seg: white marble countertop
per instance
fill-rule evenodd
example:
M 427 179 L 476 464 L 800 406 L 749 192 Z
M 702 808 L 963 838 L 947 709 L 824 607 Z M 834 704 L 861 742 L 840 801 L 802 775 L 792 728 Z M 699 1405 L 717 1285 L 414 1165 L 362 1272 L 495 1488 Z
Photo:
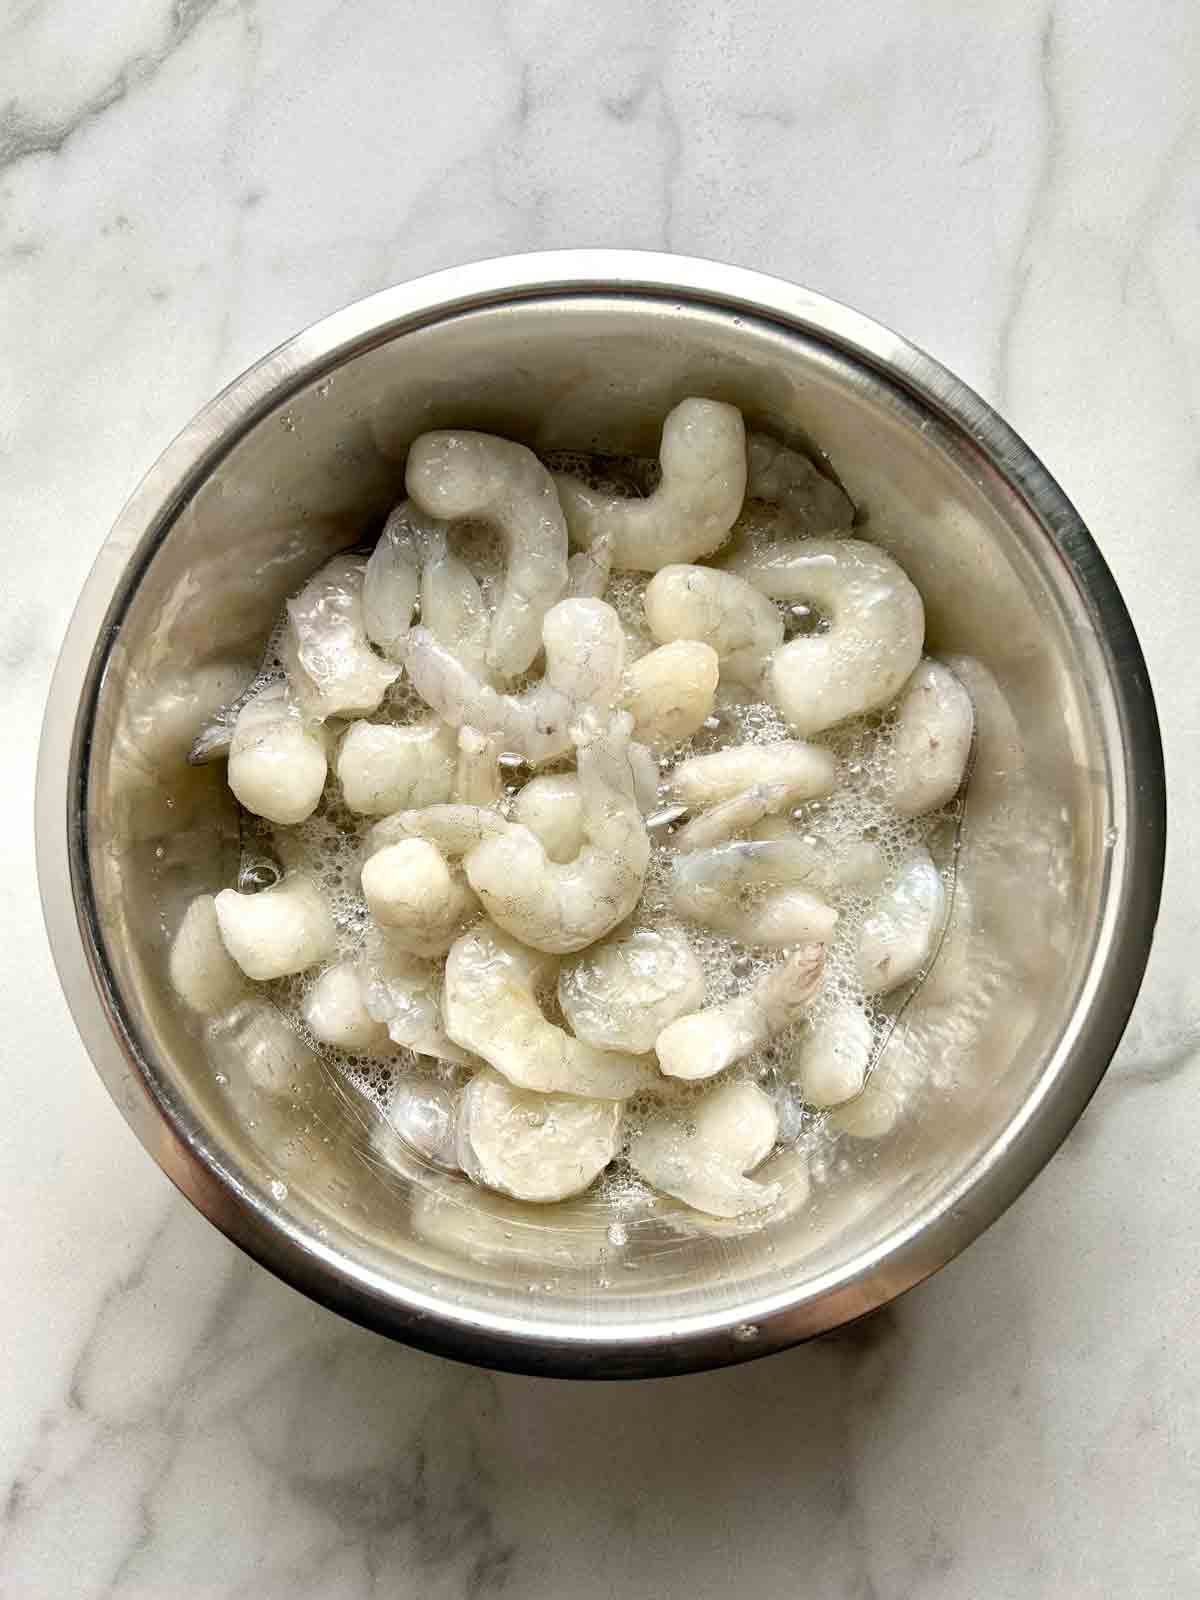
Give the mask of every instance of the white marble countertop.
M 1197 1146 L 1200 1141 L 1200 801 L 1196 799 L 1197 413 L 1200 406 L 1200 12 L 1192 0 L 1074 0 L 970 6 L 935 0 L 808 8 L 784 0 L 339 4 L 332 0 L 135 0 L 97 12 L 82 0 L 13 0 L 0 10 L 0 528 L 10 577 L 1 640 L 0 728 L 8 755 L 0 919 L 7 954 L 2 1059 L 10 1109 L 0 1121 L 0 1348 L 0 1591 L 7 1597 L 523 1597 L 940 1597 L 1179 1596 L 1200 1592 Z M 311 1305 L 242 1258 L 178 1197 L 138 1146 L 92 1072 L 61 999 L 41 929 L 29 834 L 29 791 L 47 679 L 78 588 L 119 504 L 165 443 L 222 383 L 295 329 L 352 298 L 430 268 L 507 251 L 578 244 L 660 247 L 756 265 L 846 300 L 915 338 L 1000 406 L 1066 485 L 1112 563 L 1139 626 L 1161 701 L 1174 808 L 1163 917 L 1148 980 L 1123 1049 L 1080 1127 L 1030 1193 L 956 1264 L 858 1331 L 727 1373 L 615 1388 L 487 1376 L 391 1345 Z

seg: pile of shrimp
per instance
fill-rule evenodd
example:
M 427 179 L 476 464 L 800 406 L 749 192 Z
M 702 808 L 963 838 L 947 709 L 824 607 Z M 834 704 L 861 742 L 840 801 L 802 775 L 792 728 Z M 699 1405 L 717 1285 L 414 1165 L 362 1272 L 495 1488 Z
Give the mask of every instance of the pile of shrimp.
M 709 1218 L 759 1217 L 780 1203 L 781 1091 L 839 1119 L 848 1136 L 879 1138 L 895 1118 L 895 1097 L 874 1067 L 877 1032 L 867 1006 L 922 977 L 946 929 L 946 878 L 921 842 L 890 860 L 875 840 L 838 838 L 813 821 L 845 778 L 829 734 L 873 713 L 887 750 L 881 803 L 901 820 L 932 816 L 961 790 L 973 741 L 973 700 L 952 665 L 924 655 L 924 610 L 919 592 L 888 553 L 854 536 L 852 502 L 808 457 L 746 427 L 734 406 L 692 397 L 667 414 L 653 486 L 642 494 L 547 464 L 519 443 L 465 430 L 424 434 L 408 452 L 405 491 L 370 554 L 337 555 L 288 602 L 269 667 L 196 745 L 194 759 L 227 759 L 229 784 L 269 870 L 190 904 L 172 945 L 171 975 L 182 1000 L 206 1020 L 226 1016 L 256 984 L 282 986 L 307 1037 L 345 1060 L 399 1050 L 440 1069 L 420 1096 L 406 1083 L 389 1108 L 396 1131 L 428 1160 L 514 1200 L 545 1205 L 582 1193 L 620 1157 L 645 1184 Z M 818 1010 L 846 896 L 860 904 L 850 954 L 859 997 Z M 336 902 L 305 839 L 354 840 L 354 883 Z M 732 1070 L 783 1037 L 791 1043 L 774 1087 Z M 774 719 L 774 738 L 713 739 L 749 706 Z M 745 951 L 709 1004 L 705 951 Z

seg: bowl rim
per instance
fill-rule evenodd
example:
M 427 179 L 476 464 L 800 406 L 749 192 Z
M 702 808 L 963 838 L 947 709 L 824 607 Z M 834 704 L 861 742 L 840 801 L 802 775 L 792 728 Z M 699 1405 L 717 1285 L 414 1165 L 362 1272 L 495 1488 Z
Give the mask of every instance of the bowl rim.
M 449 268 L 376 293 L 315 323 L 257 361 L 203 408 L 150 467 L 103 543 L 71 619 L 49 691 L 37 764 L 36 864 L 52 954 L 77 1028 L 97 1070 L 125 1119 L 172 1182 L 221 1231 L 276 1276 L 361 1324 L 430 1351 L 503 1370 L 570 1377 L 650 1376 L 698 1370 L 762 1356 L 863 1316 L 920 1282 L 956 1256 L 1011 1204 L 1059 1147 L 1099 1084 L 1122 1035 L 1148 960 L 1161 890 L 1166 836 L 1165 772 L 1153 692 L 1135 630 L 1113 577 L 1078 513 L 1033 451 L 977 394 L 916 345 L 848 306 L 776 277 L 707 260 L 653 252 L 587 249 L 506 256 Z M 116 625 L 158 543 L 192 493 L 243 435 L 288 398 L 357 355 L 457 313 L 521 300 L 614 293 L 649 296 L 766 318 L 785 330 L 817 339 L 896 383 L 974 447 L 1022 498 L 1059 554 L 1093 623 L 1119 728 L 1125 811 L 1111 863 L 1093 959 L 1074 1011 L 1033 1092 L 960 1177 L 865 1255 L 804 1285 L 725 1311 L 594 1326 L 582 1321 L 571 1327 L 461 1307 L 398 1285 L 340 1255 L 256 1193 L 176 1106 L 157 1093 L 121 1011 L 89 900 L 84 820 L 91 719 Z

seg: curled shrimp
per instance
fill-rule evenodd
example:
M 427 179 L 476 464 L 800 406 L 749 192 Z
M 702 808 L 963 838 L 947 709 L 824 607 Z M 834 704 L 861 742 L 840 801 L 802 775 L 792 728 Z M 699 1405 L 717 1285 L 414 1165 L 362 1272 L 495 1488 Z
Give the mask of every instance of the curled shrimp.
M 599 538 L 610 541 L 614 569 L 653 572 L 672 563 L 689 562 L 718 549 L 725 542 L 741 508 L 746 486 L 745 430 L 740 412 L 730 404 L 692 397 L 675 406 L 664 422 L 660 450 L 662 480 L 653 493 L 645 499 L 626 498 L 595 490 L 571 475 L 559 474 L 555 478 L 573 543 L 588 550 Z
M 802 1016 L 822 986 L 826 951 L 821 943 L 808 943 L 791 953 L 780 966 L 770 971 L 733 1000 L 679 1017 L 660 1033 L 654 1046 L 663 1072 L 672 1077 L 691 1080 L 709 1078 L 756 1051 Z
M 556 971 L 556 963 L 544 953 L 530 949 L 485 920 L 460 937 L 451 948 L 446 961 L 443 1015 L 446 1031 L 457 1044 L 485 1060 L 516 1087 L 544 1094 L 565 1094 L 611 1100 L 621 1100 L 652 1085 L 658 1076 L 653 1058 L 597 1049 L 575 1038 L 545 1017 L 536 995 Z
M 822 535 L 850 529 L 854 519 L 854 505 L 839 486 L 821 473 L 808 457 L 761 433 L 751 433 L 747 440 L 748 471 L 747 497 L 780 506 L 792 527 L 805 534 Z
M 807 887 L 818 869 L 812 851 L 799 839 L 778 841 L 736 841 L 684 854 L 673 861 L 670 892 L 673 906 L 679 914 L 723 932 L 746 944 L 779 947 L 809 941 L 827 942 L 832 936 L 838 913 Z M 747 904 L 747 892 L 771 886 Z
M 483 1071 L 464 1090 L 458 1117 L 457 1152 L 462 1168 L 476 1183 L 520 1201 L 544 1204 L 560 1201 L 584 1191 L 616 1155 L 620 1140 L 620 1106 L 610 1100 L 521 1091 L 496 1072 Z
M 468 920 L 478 913 L 478 901 L 434 844 L 419 838 L 409 838 L 378 850 L 368 857 L 361 868 L 361 883 L 368 910 L 377 924 L 390 930 L 395 942 L 416 955 L 430 957 L 444 954 Z
M 883 707 L 893 700 L 919 663 L 924 639 L 924 608 L 919 593 L 896 562 L 873 545 L 854 539 L 814 539 L 782 542 L 730 558 L 726 567 L 769 597 L 813 603 L 828 619 L 828 630 L 800 636 L 780 646 L 771 659 L 766 678 L 768 692 L 781 712 L 803 736 L 816 733 L 850 717 Z
M 946 918 L 947 900 L 945 885 L 927 850 L 922 848 L 914 851 L 879 894 L 862 926 L 858 956 L 859 974 L 867 994 L 884 994 L 919 976 L 933 955 Z
M 491 435 L 468 431 L 440 431 L 421 435 L 411 446 L 406 471 L 407 492 L 422 510 L 440 519 L 482 518 L 494 524 L 506 544 L 507 562 L 501 593 L 491 624 L 486 657 L 488 668 L 508 678 L 526 671 L 538 652 L 544 615 L 564 596 L 568 579 L 566 526 L 554 483 L 548 471 L 526 447 Z
M 735 1217 L 767 1208 L 780 1200 L 783 1191 L 777 1182 L 761 1183 L 744 1176 L 765 1162 L 778 1137 L 778 1117 L 774 1106 L 763 1090 L 751 1083 L 725 1083 L 710 1089 L 694 1107 L 666 1110 L 651 1118 L 630 1142 L 629 1163 L 651 1186 L 713 1217 Z
M 722 678 L 754 688 L 761 684 L 769 659 L 784 637 L 783 619 L 771 600 L 743 578 L 715 568 L 676 563 L 659 569 L 647 587 L 644 601 L 647 624 L 654 639 L 661 645 L 684 640 L 704 642 L 716 652 Z
M 393 510 L 366 565 L 362 592 L 363 614 L 366 636 L 392 661 L 401 662 L 426 564 L 446 554 L 447 524 L 423 516 L 407 499 Z
M 286 623 L 278 649 L 294 699 L 304 717 L 318 723 L 334 717 L 366 716 L 378 708 L 388 688 L 400 674 L 400 666 L 385 662 L 369 647 L 364 618 L 365 562 L 344 554 L 328 561 L 286 605 Z
M 919 664 L 897 704 L 897 721 L 890 754 L 891 773 L 888 788 L 890 802 L 901 815 L 912 817 L 931 812 L 947 802 L 961 786 L 969 758 L 974 724 L 974 709 L 968 692 L 946 665 L 928 658 Z
M 600 600 L 573 599 L 559 602 L 547 612 L 541 627 L 546 659 L 545 677 L 521 693 L 504 694 L 495 690 L 423 626 L 412 630 L 407 653 L 408 673 L 418 693 L 444 720 L 456 727 L 468 726 L 501 739 L 508 748 L 534 762 L 547 761 L 571 749 L 573 728 L 589 709 L 608 710 L 620 696 L 625 658 L 625 637 L 614 609 Z
M 625 703 L 634 718 L 635 733 L 648 746 L 668 747 L 679 744 L 696 732 L 712 712 L 719 673 L 718 657 L 712 647 L 702 642 L 682 639 L 656 648 L 639 658 L 628 670 Z
M 633 911 L 642 891 L 649 859 L 650 844 L 639 806 L 628 746 L 629 717 L 617 716 L 610 729 L 580 745 L 578 759 L 583 847 L 572 861 L 553 863 L 537 835 L 516 823 L 480 844 L 464 858 L 468 880 L 494 922 L 538 950 L 560 953 L 576 951 L 604 936 Z

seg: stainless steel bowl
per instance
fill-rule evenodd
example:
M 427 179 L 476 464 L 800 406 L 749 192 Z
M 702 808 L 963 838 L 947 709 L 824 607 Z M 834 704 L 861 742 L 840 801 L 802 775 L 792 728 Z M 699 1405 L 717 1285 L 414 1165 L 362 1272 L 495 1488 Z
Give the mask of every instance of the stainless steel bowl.
M 581 251 L 487 262 L 426 277 L 346 308 L 267 356 L 209 405 L 154 465 L 104 545 L 69 629 L 47 709 L 38 776 L 38 861 L 49 936 L 83 1040 L 123 1114 L 173 1182 L 232 1240 L 297 1288 L 377 1330 L 451 1356 L 534 1373 L 605 1376 L 659 1374 L 742 1360 L 816 1335 L 889 1301 L 955 1256 L 1014 1199 L 1059 1145 L 1094 1090 L 1118 1041 L 1144 970 L 1159 897 L 1165 829 L 1163 770 L 1154 704 L 1138 642 L 1116 587 L 1080 519 L 1038 459 L 980 399 L 914 346 L 856 313 L 777 279 L 700 261 L 631 252 Z M 980 755 L 965 832 L 975 908 L 991 957 L 966 996 L 987 1013 L 981 1041 L 886 1140 L 847 1148 L 793 1215 L 748 1238 L 690 1233 L 667 1213 L 633 1225 L 623 1247 L 609 1242 L 603 1208 L 579 1202 L 554 1222 L 524 1216 L 385 1147 L 376 1116 L 263 1007 L 251 1005 L 206 1033 L 180 1010 L 164 976 L 168 938 L 189 896 L 229 881 L 237 827 L 220 769 L 186 767 L 183 754 L 205 715 L 231 695 L 254 664 L 282 598 L 336 549 L 361 539 L 399 494 L 406 446 L 419 431 L 452 424 L 495 430 L 535 445 L 653 452 L 662 414 L 683 395 L 726 398 L 782 437 L 823 448 L 860 508 L 866 535 L 897 554 L 927 599 L 931 647 L 977 657 Z

